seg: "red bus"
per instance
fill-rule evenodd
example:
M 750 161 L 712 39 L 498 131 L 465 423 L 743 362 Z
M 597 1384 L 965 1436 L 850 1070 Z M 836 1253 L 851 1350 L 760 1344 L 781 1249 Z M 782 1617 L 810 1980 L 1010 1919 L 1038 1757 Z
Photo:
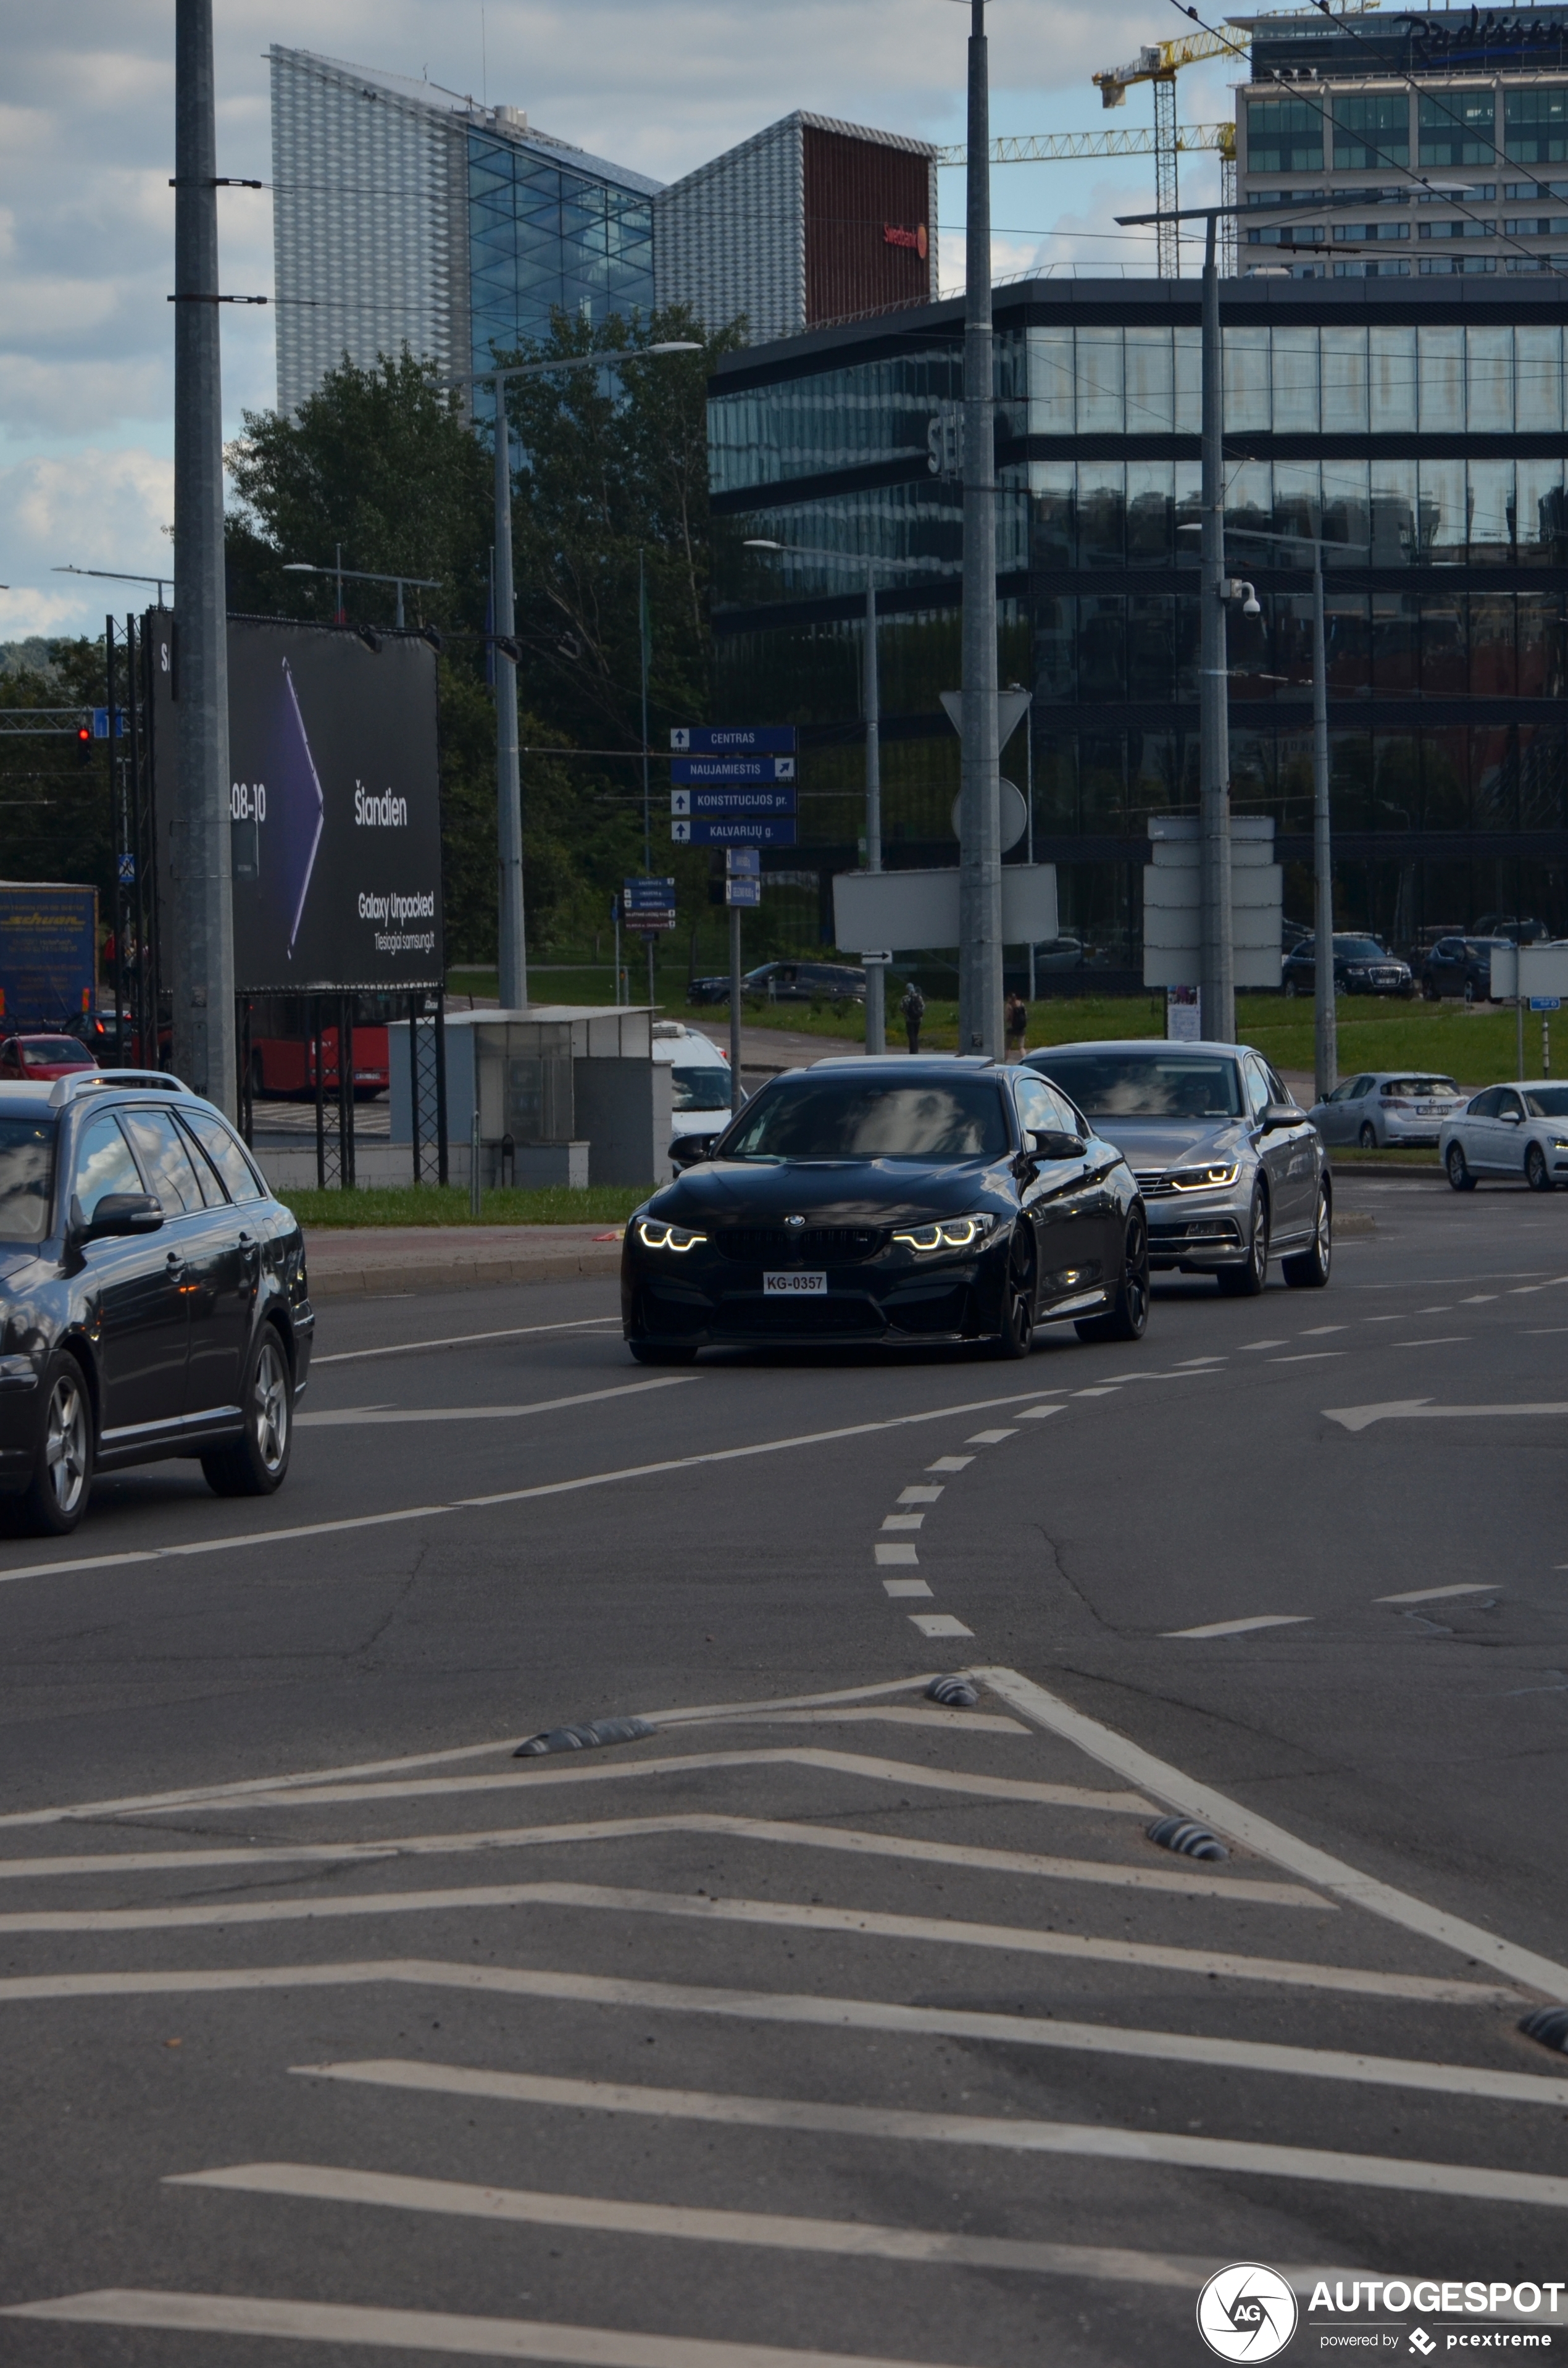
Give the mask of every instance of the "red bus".
M 313 1099 L 316 1089 L 316 1044 L 314 1031 L 317 997 L 305 995 L 275 995 L 250 999 L 249 1050 L 251 1092 L 258 1099 Z M 406 1016 L 407 997 L 377 992 L 354 995 L 350 1053 L 354 1099 L 365 1101 L 387 1091 L 390 1084 L 389 1019 Z M 334 1013 L 321 1033 L 322 1081 L 324 1091 L 335 1094 L 338 1088 L 338 997 L 322 996 L 323 1015 Z

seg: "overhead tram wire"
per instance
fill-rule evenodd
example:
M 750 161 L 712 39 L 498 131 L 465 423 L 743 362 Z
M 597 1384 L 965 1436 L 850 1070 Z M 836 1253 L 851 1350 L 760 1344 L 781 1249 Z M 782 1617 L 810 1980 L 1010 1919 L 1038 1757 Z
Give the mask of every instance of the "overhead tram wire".
M 1496 233 L 1494 225 L 1463 203 L 1461 199 L 1439 188 L 1408 164 L 1401 165 L 1364 135 L 1359 135 L 1359 144 L 1375 154 L 1389 172 L 1405 176 L 1414 188 L 1425 190 L 1486 231 L 1500 247 L 1507 245 L 1528 258 L 1541 276 L 1565 277 L 1551 259 L 1524 245 L 1517 236 Z M 1205 22 L 1189 0 L 1171 0 L 1179 12 L 1218 39 L 1227 40 Z M 1345 17 L 1334 16 L 1327 0 L 1312 0 L 1312 5 L 1340 30 L 1352 29 Z M 1336 209 L 1342 202 L 1356 203 L 1361 197 L 1360 191 L 1335 192 Z M 1391 78 L 1402 81 L 1410 91 L 1423 96 L 1421 85 L 1401 72 Z M 1483 142 L 1496 159 L 1505 163 L 1508 161 L 1494 141 Z M 1248 207 L 1243 218 L 1256 211 L 1263 222 L 1269 209 Z M 1373 209 L 1381 201 L 1376 192 L 1367 192 L 1367 204 Z M 1299 96 L 1299 86 L 1277 81 L 1276 86 Z M 1237 56 L 1249 57 L 1245 50 L 1226 40 Z M 1312 200 L 1300 207 L 1291 206 L 1291 212 L 1307 213 Z M 1449 120 L 1458 125 L 1460 119 L 1451 116 Z

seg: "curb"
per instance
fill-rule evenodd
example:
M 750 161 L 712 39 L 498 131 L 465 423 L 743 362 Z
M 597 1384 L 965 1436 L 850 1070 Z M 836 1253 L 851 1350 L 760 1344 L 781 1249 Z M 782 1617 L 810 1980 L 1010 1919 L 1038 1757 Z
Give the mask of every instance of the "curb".
M 391 1295 L 410 1291 L 469 1289 L 503 1284 L 619 1277 L 620 1245 L 594 1249 L 563 1248 L 561 1252 L 517 1252 L 490 1257 L 455 1252 L 415 1260 L 375 1262 L 372 1233 L 351 1261 L 336 1262 L 314 1247 L 307 1253 L 312 1303 L 342 1297 Z

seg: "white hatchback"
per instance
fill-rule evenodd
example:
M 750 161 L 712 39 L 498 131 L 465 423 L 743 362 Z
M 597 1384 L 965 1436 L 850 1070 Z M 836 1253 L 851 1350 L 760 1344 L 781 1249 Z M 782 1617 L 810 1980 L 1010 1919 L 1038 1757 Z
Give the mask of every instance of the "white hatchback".
M 1366 1149 L 1402 1145 L 1431 1147 L 1437 1144 L 1443 1121 L 1461 1110 L 1467 1098 L 1451 1078 L 1438 1073 L 1404 1071 L 1358 1074 L 1342 1082 L 1329 1097 L 1314 1105 L 1309 1114 L 1326 1145 L 1355 1145 Z
M 1521 1178 L 1533 1190 L 1545 1192 L 1568 1180 L 1568 1085 L 1525 1081 L 1486 1088 L 1442 1125 L 1439 1148 L 1449 1179 L 1455 1190 L 1471 1190 L 1481 1177 L 1496 1176 Z
M 730 1064 L 726 1054 L 705 1035 L 678 1021 L 657 1020 L 652 1026 L 652 1057 L 655 1063 L 672 1067 L 672 1141 L 697 1138 L 710 1142 L 729 1124 L 732 1114 Z

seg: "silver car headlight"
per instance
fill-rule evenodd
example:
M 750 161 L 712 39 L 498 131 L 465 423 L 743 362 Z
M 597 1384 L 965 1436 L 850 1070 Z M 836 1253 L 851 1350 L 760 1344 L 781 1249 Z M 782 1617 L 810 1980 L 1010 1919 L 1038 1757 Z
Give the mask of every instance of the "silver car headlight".
M 1179 1192 L 1205 1191 L 1226 1189 L 1235 1184 L 1239 1176 L 1239 1162 L 1219 1163 L 1176 1171 L 1170 1178 L 1174 1190 Z
M 705 1234 L 689 1230 L 669 1223 L 644 1218 L 638 1221 L 638 1236 L 643 1247 L 652 1250 L 666 1249 L 678 1253 L 687 1252 L 694 1247 L 705 1243 L 708 1237 Z
M 918 1252 L 933 1252 L 942 1249 L 963 1249 L 974 1247 L 983 1239 L 996 1220 L 986 1212 L 931 1222 L 924 1225 L 895 1231 L 892 1237 L 894 1243 L 903 1244 Z

